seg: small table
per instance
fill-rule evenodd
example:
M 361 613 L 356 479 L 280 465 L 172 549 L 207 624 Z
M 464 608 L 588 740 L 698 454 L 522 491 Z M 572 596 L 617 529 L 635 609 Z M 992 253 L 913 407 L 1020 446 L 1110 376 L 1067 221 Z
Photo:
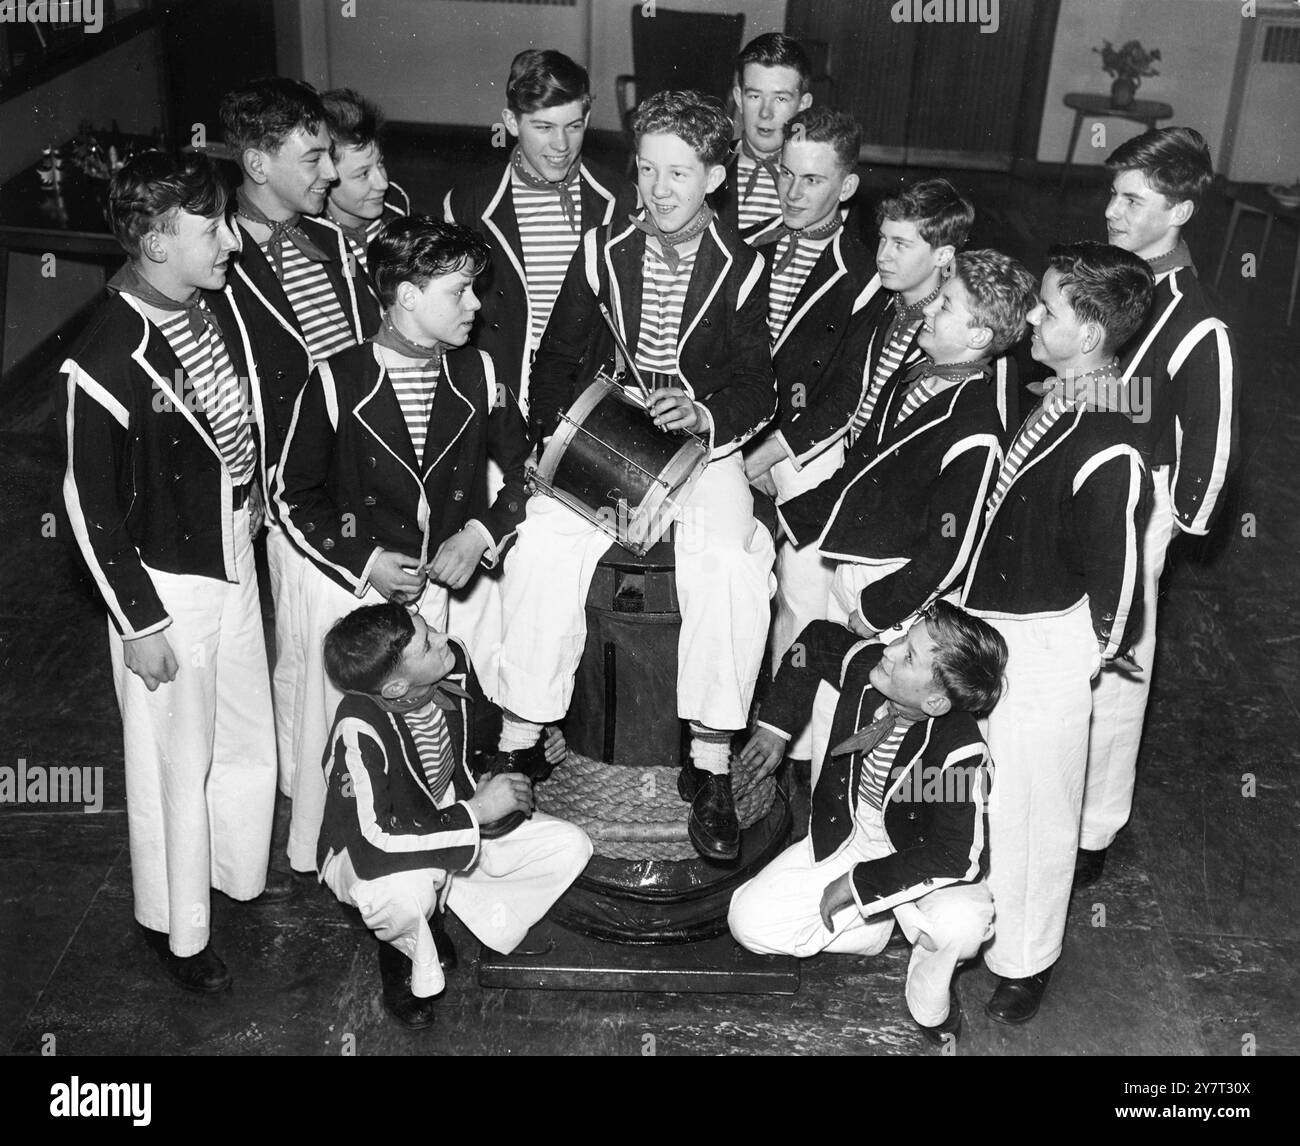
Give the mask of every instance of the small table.
M 1246 211 L 1265 215 L 1265 227 L 1256 262 L 1256 273 L 1261 268 L 1271 233 L 1273 222 L 1276 217 L 1288 218 L 1300 224 L 1300 206 L 1286 206 L 1273 197 L 1263 184 L 1229 184 L 1224 191 L 1234 207 L 1221 251 L 1215 278 L 1215 287 L 1219 285 L 1229 251 L 1241 214 Z M 1300 242 L 1298 240 L 1292 276 L 1287 314 L 1287 325 L 1291 326 L 1297 297 L 1297 289 L 1300 285 Z
M 1116 118 L 1142 123 L 1150 130 L 1154 130 L 1160 120 L 1172 118 L 1174 113 L 1171 106 L 1163 102 L 1150 100 L 1136 100 L 1127 107 L 1119 109 L 1113 105 L 1109 95 L 1090 93 L 1071 92 L 1066 94 L 1063 101 L 1066 107 L 1075 111 L 1069 144 L 1058 190 L 1058 194 L 1064 191 L 1077 141 L 1085 118 Z

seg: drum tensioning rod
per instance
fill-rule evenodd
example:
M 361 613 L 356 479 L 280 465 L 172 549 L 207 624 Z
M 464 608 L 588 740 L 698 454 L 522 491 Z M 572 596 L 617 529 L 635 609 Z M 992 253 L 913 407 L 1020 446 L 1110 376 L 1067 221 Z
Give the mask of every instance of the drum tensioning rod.
M 632 466 L 654 482 L 668 489 L 672 488 L 669 483 L 657 474 L 649 470 L 585 428 L 582 424 L 574 421 L 565 414 L 560 417 L 574 427 L 576 431 L 584 434 Z

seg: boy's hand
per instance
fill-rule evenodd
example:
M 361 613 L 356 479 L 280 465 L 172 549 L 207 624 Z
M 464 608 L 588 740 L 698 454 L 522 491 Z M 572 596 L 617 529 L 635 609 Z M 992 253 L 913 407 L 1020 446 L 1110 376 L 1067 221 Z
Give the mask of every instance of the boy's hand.
M 826 886 L 821 899 L 820 910 L 822 922 L 828 931 L 834 932 L 832 917 L 835 912 L 853 903 L 850 872 L 843 875 Z
M 454 590 L 459 589 L 465 585 L 477 566 L 487 547 L 486 541 L 476 528 L 467 525 L 442 543 L 428 566 L 428 574 L 433 580 Z
M 557 726 L 547 726 L 545 731 L 544 752 L 544 759 L 553 766 L 564 761 L 567 755 L 567 745 L 564 735 Z
M 680 430 L 692 432 L 706 428 L 706 419 L 696 404 L 685 391 L 677 387 L 668 387 L 650 392 L 647 408 L 652 415 L 656 426 L 663 430 Z
M 415 600 L 424 589 L 425 577 L 419 566 L 417 558 L 392 551 L 384 550 L 373 562 L 369 576 L 370 584 L 387 599 L 402 604 Z
M 746 476 L 751 483 L 758 484 L 758 480 L 768 474 L 773 466 L 787 456 L 784 450 L 774 436 L 770 436 L 746 454 L 744 463 Z
M 846 622 L 847 627 L 857 636 L 867 639 L 878 636 L 877 631 L 870 629 L 859 617 L 856 611 L 850 614 Z
M 740 753 L 740 761 L 747 766 L 756 769 L 748 783 L 754 784 L 765 777 L 778 766 L 783 756 L 787 742 L 768 728 L 758 727 Z
M 534 804 L 531 780 L 521 773 L 508 772 L 495 775 L 480 783 L 475 793 L 466 803 L 472 808 L 481 826 L 491 824 L 518 810 L 530 815 Z
M 124 662 L 127 668 L 141 678 L 150 692 L 155 691 L 159 685 L 174 680 L 178 671 L 178 662 L 165 632 L 161 631 L 141 637 L 124 641 Z

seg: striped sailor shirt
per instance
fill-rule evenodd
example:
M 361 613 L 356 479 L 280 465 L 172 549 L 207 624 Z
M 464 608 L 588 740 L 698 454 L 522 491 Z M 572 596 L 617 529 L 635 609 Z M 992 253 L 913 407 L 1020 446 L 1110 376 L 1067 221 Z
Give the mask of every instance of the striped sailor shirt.
M 236 374 L 224 341 L 208 322 L 203 323 L 201 335 L 196 337 L 192 330 L 187 311 L 176 311 L 153 319 L 181 362 L 188 382 L 198 399 L 234 484 L 243 485 L 252 480 L 256 466 L 256 450 L 250 426 L 244 388 Z
M 671 273 L 665 262 L 647 243 L 643 264 L 643 286 L 640 330 L 635 355 L 637 366 L 644 371 L 672 374 L 677 372 L 677 351 L 681 324 L 688 287 L 699 247 L 680 255 L 676 274 Z
M 441 807 L 453 779 L 455 760 L 450 734 L 445 714 L 437 704 L 432 701 L 422 708 L 403 715 L 418 751 L 421 769 L 436 804 Z
M 869 807 L 878 812 L 882 810 L 887 783 L 903 740 L 913 722 L 896 719 L 894 727 L 887 736 L 872 749 L 862 763 L 858 794 L 858 808 Z M 888 707 L 888 701 L 877 710 L 875 719 L 879 719 Z
M 780 271 L 773 271 L 769 285 L 769 327 L 771 343 L 775 344 L 784 329 L 795 302 L 823 250 L 833 241 L 834 235 L 821 239 L 810 239 L 791 234 L 780 239 L 775 246 L 772 256 L 773 267 L 779 265 L 791 243 L 798 243 L 792 261 Z
M 283 287 L 296 317 L 313 360 L 321 361 L 355 343 L 354 332 L 322 263 L 312 261 L 287 239 L 282 239 Z M 267 243 L 261 245 L 273 267 L 276 263 L 270 256 Z
M 533 188 L 524 183 L 512 169 L 511 188 L 522 248 L 526 275 L 526 285 L 531 314 L 530 337 L 534 343 L 539 342 L 547 324 L 571 259 L 581 239 L 582 230 L 580 221 L 569 222 L 564 213 L 558 188 Z M 574 200 L 580 202 L 579 173 L 576 163 L 570 183 Z
M 434 399 L 441 374 L 440 358 L 428 363 L 423 363 L 407 358 L 411 365 L 395 366 L 385 364 L 388 379 L 397 397 L 414 450 L 417 461 L 423 467 L 426 436 Z
M 781 214 L 781 206 L 777 186 L 770 172 L 742 151 L 738 153 L 736 169 L 736 198 L 739 229 L 744 230 L 754 225 L 771 219 Z M 751 176 L 758 168 L 752 193 L 746 194 Z
M 1003 500 L 1010 485 L 1034 448 L 1047 432 L 1074 403 L 1066 399 L 1060 388 L 1049 392 L 1023 424 L 1009 450 L 1001 468 L 994 490 L 988 500 L 988 513 L 992 513 Z

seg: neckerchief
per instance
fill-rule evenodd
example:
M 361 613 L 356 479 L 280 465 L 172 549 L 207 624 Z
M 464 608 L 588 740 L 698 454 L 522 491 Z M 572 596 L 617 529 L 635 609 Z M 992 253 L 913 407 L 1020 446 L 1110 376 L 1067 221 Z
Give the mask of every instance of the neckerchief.
M 314 243 L 298 225 L 301 215 L 296 212 L 289 220 L 279 221 L 272 220 L 248 199 L 242 188 L 237 191 L 237 215 L 269 228 L 271 233 L 266 247 L 274 262 L 277 278 L 283 280 L 283 260 L 282 245 L 285 240 L 291 243 L 309 260 L 317 263 L 329 261 L 329 256 Z
M 363 252 L 367 249 L 369 241 L 368 232 L 372 221 L 365 222 L 359 226 L 350 226 L 331 214 L 329 218 L 343 233 L 347 237 L 359 246 Z
M 197 339 L 201 339 L 205 327 L 210 327 L 218 337 L 222 336 L 221 328 L 215 316 L 203 304 L 201 291 L 196 289 L 187 301 L 180 302 L 164 294 L 140 274 L 134 263 L 128 262 L 106 284 L 108 290 L 120 294 L 133 296 L 150 306 L 167 312 L 186 311 L 191 333 Z
M 425 346 L 417 343 L 403 335 L 396 327 L 391 318 L 391 312 L 386 312 L 381 326 L 372 338 L 373 343 L 406 357 L 420 360 L 426 369 L 434 367 L 440 359 L 444 349 L 442 345 L 436 342 L 431 346 Z
M 887 702 L 884 714 L 876 718 L 869 724 L 833 747 L 830 754 L 836 756 L 857 752 L 861 753 L 864 758 L 879 744 L 886 740 L 901 720 L 907 727 L 916 722 L 897 713 L 892 702 Z
M 1195 273 L 1195 268 L 1188 247 L 1181 237 L 1172 250 L 1147 261 L 1153 275 L 1157 277 L 1168 272 L 1181 267 L 1190 267 Z
M 792 241 L 774 265 L 773 273 L 778 274 L 784 271 L 794 260 L 800 239 L 804 238 L 814 241 L 828 238 L 836 233 L 844 223 L 837 209 L 827 221 L 812 228 L 795 229 L 789 227 L 783 222 L 754 243 L 756 248 L 778 242 L 787 235 L 793 236 Z
M 923 319 L 923 309 L 937 297 L 942 287 L 942 284 L 925 297 L 912 304 L 904 303 L 902 293 L 896 294 L 893 299 L 893 304 L 895 311 L 895 322 L 911 322 Z
M 1108 364 L 1090 371 L 1072 376 L 1067 380 L 1054 376 L 1039 382 L 1030 382 L 1026 387 L 1031 393 L 1041 396 L 1046 400 L 1054 400 L 1063 408 L 1076 407 L 1082 403 L 1094 410 L 1113 411 L 1124 409 L 1119 399 L 1122 386 L 1118 363 L 1113 359 Z
M 579 157 L 575 157 L 566 173 L 560 180 L 552 181 L 537 176 L 526 168 L 520 148 L 517 144 L 512 153 L 511 163 L 514 172 L 525 185 L 534 190 L 550 190 L 558 193 L 561 207 L 565 219 L 571 230 L 578 231 L 579 225 L 577 199 L 575 189 L 580 162 Z
M 680 256 L 675 247 L 688 242 L 703 233 L 713 221 L 713 210 L 705 203 L 691 221 L 674 233 L 667 234 L 661 230 L 653 217 L 651 208 L 646 207 L 646 219 L 641 219 L 634 215 L 629 215 L 629 220 L 635 228 L 657 239 L 663 248 L 661 253 L 646 246 L 665 263 L 672 274 L 676 274 L 680 261 Z
M 758 155 L 752 148 L 743 134 L 740 141 L 742 153 L 755 164 L 750 170 L 743 196 L 747 201 L 754 192 L 760 170 L 766 170 L 772 178 L 774 186 L 779 186 L 778 179 L 778 158 L 766 159 Z

